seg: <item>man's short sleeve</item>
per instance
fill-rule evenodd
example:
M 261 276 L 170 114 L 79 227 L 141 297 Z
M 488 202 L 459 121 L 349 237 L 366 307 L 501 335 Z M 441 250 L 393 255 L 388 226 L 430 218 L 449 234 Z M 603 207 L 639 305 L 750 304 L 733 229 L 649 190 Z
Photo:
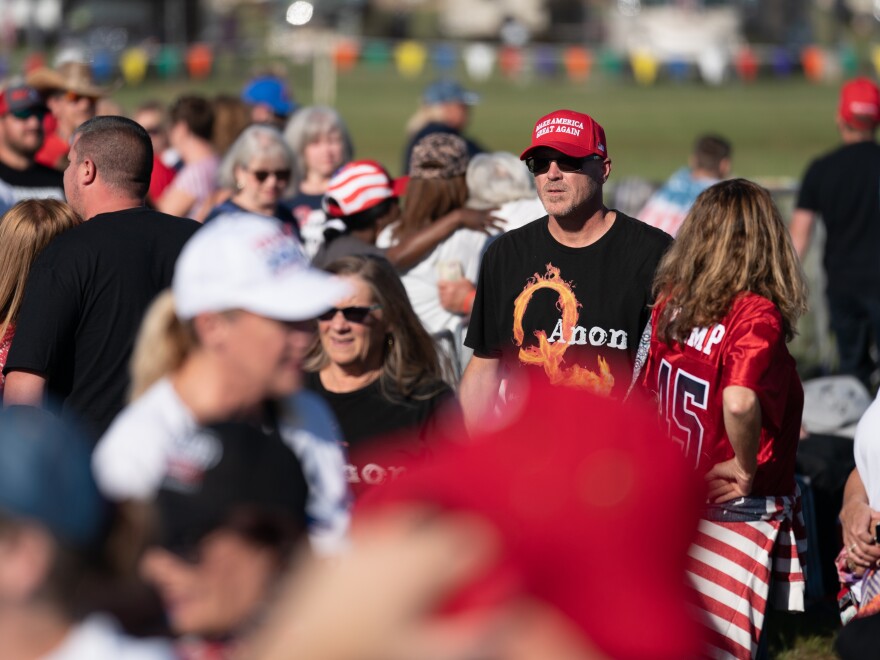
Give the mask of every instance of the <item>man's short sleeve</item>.
M 64 264 L 52 263 L 46 251 L 38 257 L 29 274 L 12 344 L 3 373 L 18 370 L 32 371 L 50 379 L 57 373 L 59 362 L 65 356 L 70 359 L 79 316 L 80 297 L 76 283 L 69 273 L 65 272 Z

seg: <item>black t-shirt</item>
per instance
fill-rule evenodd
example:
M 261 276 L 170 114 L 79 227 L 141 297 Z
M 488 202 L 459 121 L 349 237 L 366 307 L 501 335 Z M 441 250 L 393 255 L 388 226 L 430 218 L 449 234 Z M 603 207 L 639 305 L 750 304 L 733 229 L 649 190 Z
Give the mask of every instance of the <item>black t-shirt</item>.
M 543 369 L 551 382 L 622 396 L 629 386 L 638 343 L 648 319 L 654 271 L 672 239 L 669 235 L 617 211 L 615 221 L 608 232 L 592 245 L 576 248 L 564 246 L 551 237 L 547 216 L 503 235 L 490 245 L 481 264 L 480 276 L 465 344 L 474 349 L 476 356 L 502 359 L 506 367 L 513 369 L 527 365 Z
M 50 397 L 66 412 L 75 413 L 98 438 L 123 406 L 129 381 L 128 364 L 141 318 L 156 294 L 170 285 L 175 261 L 183 245 L 200 225 L 194 221 L 163 214 L 147 208 L 132 209 L 97 215 L 81 225 L 58 235 L 37 258 L 29 275 L 12 345 L 4 371 L 22 370 L 34 372 L 46 377 Z
M 844 292 L 856 290 L 876 293 L 880 287 L 880 175 L 880 145 L 870 141 L 842 146 L 811 163 L 803 178 L 796 206 L 820 214 L 827 230 L 824 258 L 829 292 Z
M 451 407 L 450 414 L 455 414 L 456 406 L 454 392 L 446 383 L 438 382 L 418 389 L 417 393 L 431 394 L 425 398 L 418 396 L 404 397 L 397 395 L 393 401 L 383 396 L 378 380 L 354 392 L 338 393 L 326 390 L 321 381 L 319 373 L 306 373 L 305 387 L 321 396 L 331 408 L 340 426 L 341 434 L 349 448 L 356 448 L 367 443 L 372 439 L 384 437 L 401 432 L 412 431 L 422 440 L 434 431 L 438 422 L 437 412 L 442 408 L 445 413 Z
M 36 163 L 24 170 L 13 169 L 0 161 L 0 179 L 9 185 L 12 189 L 15 202 L 27 199 L 36 199 L 49 198 L 65 200 L 62 172 Z

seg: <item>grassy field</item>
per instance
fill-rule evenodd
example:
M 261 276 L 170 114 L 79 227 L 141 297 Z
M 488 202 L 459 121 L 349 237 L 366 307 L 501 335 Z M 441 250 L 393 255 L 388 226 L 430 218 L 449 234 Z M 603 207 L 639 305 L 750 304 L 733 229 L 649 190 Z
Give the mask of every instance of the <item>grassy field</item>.
M 660 181 L 685 160 L 695 135 L 712 130 L 730 138 L 735 146 L 735 173 L 752 178 L 798 178 L 811 157 L 835 144 L 836 138 L 833 124 L 838 86 L 809 83 L 799 79 L 760 81 L 751 85 L 735 82 L 715 88 L 696 83 L 663 82 L 643 88 L 624 78 L 611 81 L 597 74 L 584 83 L 572 83 L 563 78 L 514 81 L 498 77 L 467 85 L 482 94 L 482 103 L 475 108 L 469 132 L 489 149 L 519 152 L 527 143 L 534 120 L 553 109 L 566 107 L 590 113 L 605 126 L 614 167 L 614 177 L 638 176 Z M 404 140 L 403 125 L 416 108 L 421 91 L 432 78 L 429 74 L 406 80 L 392 70 L 360 66 L 351 72 L 339 72 L 336 104 L 353 133 L 358 156 L 378 159 L 395 172 L 399 169 Z M 219 65 L 217 75 L 206 81 L 151 81 L 134 88 L 121 87 L 114 95 L 129 111 L 141 100 L 154 97 L 170 100 L 185 91 L 238 93 L 244 81 L 239 65 L 228 63 Z M 310 67 L 294 67 L 289 79 L 301 104 L 312 102 L 312 75 Z

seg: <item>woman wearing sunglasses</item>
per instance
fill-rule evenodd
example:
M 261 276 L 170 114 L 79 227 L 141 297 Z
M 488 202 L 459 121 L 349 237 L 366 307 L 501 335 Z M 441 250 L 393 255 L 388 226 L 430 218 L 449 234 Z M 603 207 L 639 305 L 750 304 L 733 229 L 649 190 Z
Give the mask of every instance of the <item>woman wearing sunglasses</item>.
M 351 286 L 352 293 L 318 318 L 318 336 L 305 362 L 305 386 L 325 399 L 335 414 L 354 463 L 348 470 L 349 482 L 356 492 L 365 485 L 376 485 L 393 473 L 393 466 L 372 462 L 371 439 L 403 433 L 416 435 L 416 442 L 408 444 L 408 451 L 422 451 L 429 435 L 437 432 L 446 437 L 455 436 L 460 428 L 460 413 L 452 389 L 443 381 L 436 347 L 412 309 L 403 285 L 390 264 L 382 258 L 369 255 L 341 257 L 325 269 Z
M 221 214 L 244 211 L 275 218 L 282 221 L 292 234 L 299 237 L 299 229 L 290 211 L 279 201 L 290 193 L 293 155 L 279 130 L 267 125 L 252 125 L 245 129 L 232 145 L 223 160 L 218 176 L 221 187 L 233 191 L 230 198 L 212 209 L 207 218 L 206 223 Z

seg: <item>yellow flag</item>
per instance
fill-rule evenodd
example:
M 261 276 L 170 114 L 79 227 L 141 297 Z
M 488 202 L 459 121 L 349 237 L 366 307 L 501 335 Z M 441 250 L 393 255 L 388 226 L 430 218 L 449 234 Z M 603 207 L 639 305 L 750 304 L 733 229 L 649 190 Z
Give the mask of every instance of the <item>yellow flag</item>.
M 427 49 L 420 43 L 413 41 L 405 41 L 398 45 L 394 52 L 394 57 L 398 72 L 402 75 L 408 77 L 416 77 L 422 72 L 427 58 Z
M 148 70 L 149 58 L 147 53 L 143 48 L 137 47 L 127 49 L 122 54 L 119 61 L 120 69 L 123 75 L 125 82 L 130 85 L 139 85 L 144 79 Z
M 640 50 L 632 53 L 630 60 L 633 72 L 636 82 L 642 85 L 651 85 L 656 81 L 658 70 L 658 62 L 650 51 Z

